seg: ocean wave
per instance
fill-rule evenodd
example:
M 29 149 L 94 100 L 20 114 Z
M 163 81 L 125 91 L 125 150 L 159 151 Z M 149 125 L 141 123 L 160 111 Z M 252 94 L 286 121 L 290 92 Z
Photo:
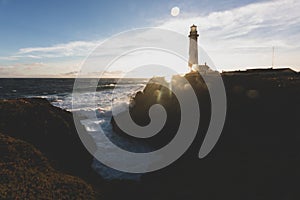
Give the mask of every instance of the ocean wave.
M 55 80 L 55 84 L 52 79 L 46 80 L 38 80 L 45 83 L 36 82 L 36 80 L 23 80 L 24 84 L 17 80 L 18 85 L 14 83 L 17 87 L 9 87 L 5 95 L 2 95 L 2 98 L 20 98 L 24 97 L 31 98 L 43 98 L 48 100 L 52 105 L 74 113 L 79 113 L 84 118 L 81 122 L 85 128 L 87 132 L 91 134 L 99 148 L 109 148 L 109 145 L 99 139 L 98 134 L 103 134 L 117 145 L 124 149 L 135 152 L 143 152 L 148 151 L 146 146 L 119 136 L 113 132 L 110 122 L 112 115 L 112 107 L 114 107 L 114 112 L 118 113 L 123 111 L 128 108 L 128 104 L 133 95 L 138 91 L 143 89 L 145 85 L 144 81 L 137 82 L 134 80 L 129 80 L 123 81 L 111 80 L 105 81 L 96 88 L 90 88 L 83 84 L 77 99 L 74 99 L 72 93 L 72 87 L 73 81 L 69 80 Z M 125 173 L 109 168 L 95 159 L 92 167 L 103 177 L 107 179 L 127 179 L 138 180 L 140 176 L 139 174 L 133 174 Z M 87 82 L 92 80 L 83 80 Z

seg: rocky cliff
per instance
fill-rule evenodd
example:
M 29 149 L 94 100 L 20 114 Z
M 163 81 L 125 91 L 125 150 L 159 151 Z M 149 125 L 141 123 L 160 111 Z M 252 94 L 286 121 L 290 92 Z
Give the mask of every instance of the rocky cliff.
M 224 82 L 227 98 L 227 114 L 223 131 L 218 142 L 210 154 L 203 159 L 199 159 L 197 156 L 209 123 L 211 103 L 207 87 L 214 85 L 214 76 L 206 74 L 208 82 L 204 82 L 201 76 L 196 73 L 186 74 L 185 78 L 189 81 L 198 98 L 201 114 L 198 133 L 192 145 L 184 155 L 170 166 L 155 172 L 143 175 L 144 192 L 148 199 L 249 199 L 300 199 L 300 193 L 296 187 L 300 178 L 300 139 L 298 122 L 300 118 L 300 78 L 299 73 L 281 73 L 276 71 L 265 74 L 263 70 L 259 73 L 246 72 L 242 74 L 238 73 L 223 74 L 222 78 Z M 180 108 L 175 96 L 158 82 L 149 82 L 144 90 L 135 95 L 130 112 L 133 119 L 138 125 L 147 125 L 149 121 L 148 111 L 152 104 L 160 104 L 164 106 L 168 115 L 167 121 L 161 132 L 157 135 L 147 140 L 150 144 L 157 148 L 164 146 L 172 139 L 180 122 Z M 118 127 L 113 118 L 112 123 L 116 132 L 122 135 L 126 134 Z M 176 83 L 179 78 L 173 77 L 172 82 Z M 184 87 L 181 83 L 176 87 Z
M 6 188 L 6 194 L 15 195 L 20 195 L 20 197 L 27 192 L 30 194 L 36 190 L 40 182 L 41 186 L 39 193 L 46 195 L 52 193 L 48 190 L 54 190 L 53 195 L 55 196 L 69 192 L 76 196 L 80 197 L 82 191 L 82 195 L 91 194 L 86 198 L 91 196 L 93 190 L 85 183 L 79 179 L 63 174 L 64 173 L 80 177 L 93 184 L 101 179 L 91 167 L 93 157 L 84 147 L 76 131 L 71 113 L 51 105 L 47 100 L 43 99 L 35 98 L 31 99 L 0 100 L 0 132 L 7 136 L 1 135 L 2 143 L 7 145 L 1 147 L 6 153 L 1 156 L 3 166 L 7 166 L 8 172 L 7 184 L 13 184 L 6 186 L 4 181 L 2 187 Z M 19 180 L 24 181 L 17 186 L 24 189 L 20 193 L 16 193 L 16 184 Z M 93 142 L 93 139 L 87 134 L 84 138 Z M 36 153 L 38 149 L 45 157 L 39 158 L 41 153 Z M 25 165 L 22 171 L 22 161 Z M 13 165 L 17 164 L 17 168 L 9 165 Z M 74 180 L 74 188 L 72 185 L 72 180 Z M 58 171 L 56 173 L 51 167 Z M 78 191 L 75 191 L 77 186 L 78 184 Z M 20 140 L 26 141 L 23 144 Z M 12 141 L 8 145 L 7 141 Z M 31 162 L 35 162 L 33 167 Z M 27 170 L 27 165 L 31 166 Z M 2 171 L 3 175 L 7 171 Z M 38 176 L 33 176 L 35 172 Z M 34 180 L 38 181 L 33 184 Z M 68 188 L 70 184 L 70 191 Z
M 75 175 L 80 175 L 85 176 L 89 172 L 93 156 L 89 154 L 83 145 L 76 131 L 71 113 L 51 105 L 47 100 L 43 99 L 34 98 L 32 99 L 0 100 L 0 131 L 3 133 L 12 137 L 26 141 L 32 144 L 50 159 L 54 165 Z M 88 133 L 86 137 L 92 140 Z
M 47 158 L 43 156 L 41 152 L 28 143 L 2 134 L 0 134 L 0 199 L 95 199 L 95 193 L 92 187 L 79 178 L 65 174 L 53 169 Z

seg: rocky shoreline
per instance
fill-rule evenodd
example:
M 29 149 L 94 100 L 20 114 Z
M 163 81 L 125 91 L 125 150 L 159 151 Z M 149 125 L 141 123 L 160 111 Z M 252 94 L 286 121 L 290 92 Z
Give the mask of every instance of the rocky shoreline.
M 1 165 L 0 175 L 1 179 L 0 184 L 0 199 L 92 199 L 96 197 L 96 194 L 92 186 L 79 178 L 66 174 L 54 169 L 47 158 L 43 156 L 43 154 L 30 144 L 26 142 L 13 138 L 3 134 L 0 134 L 0 167 Z
M 300 117 L 300 82 L 299 73 L 286 73 L 278 72 L 277 74 L 249 73 L 222 74 L 227 96 L 227 115 L 223 132 L 217 144 L 211 153 L 202 160 L 197 157 L 210 117 L 210 100 L 207 91 L 207 86 L 200 77 L 195 74 L 185 75 L 196 93 L 200 103 L 201 117 L 198 134 L 193 144 L 184 155 L 170 166 L 155 172 L 144 174 L 139 182 L 122 180 L 108 181 L 102 179 L 91 167 L 93 156 L 88 153 L 79 139 L 74 124 L 71 113 L 51 105 L 46 99 L 28 99 L 0 100 L 0 162 L 1 170 L 0 189 L 1 199 L 14 199 L 18 198 L 29 199 L 130 199 L 234 199 L 300 199 L 300 194 L 297 187 L 300 179 L 300 139 L 298 121 Z M 136 94 L 130 111 L 133 119 L 138 125 L 146 125 L 149 121 L 148 110 L 153 104 L 160 103 L 165 107 L 168 115 L 167 123 L 159 134 L 146 141 L 155 148 L 160 148 L 172 139 L 178 126 L 180 110 L 178 106 L 178 102 L 172 93 L 157 83 L 153 82 L 147 84 L 144 90 Z M 128 138 L 118 127 L 112 118 L 111 123 L 116 133 Z M 158 91 L 161 95 L 157 98 Z
M 300 179 L 300 173 L 299 169 L 300 163 L 300 139 L 298 121 L 300 117 L 300 74 L 291 70 L 275 70 L 271 69 L 258 71 L 253 70 L 228 73 L 223 73 L 222 78 L 224 82 L 227 98 L 227 111 L 225 124 L 220 139 L 210 154 L 202 160 L 197 157 L 208 126 L 211 114 L 210 109 L 211 103 L 206 84 L 214 85 L 214 74 L 206 74 L 207 83 L 196 73 L 190 73 L 185 75 L 197 96 L 200 108 L 201 118 L 197 136 L 188 151 L 179 159 L 171 165 L 161 170 L 143 175 L 143 183 L 162 199 L 286 199 L 298 199 L 300 195 L 296 188 Z M 154 103 L 163 105 L 168 115 L 167 121 L 161 132 L 147 141 L 155 148 L 159 148 L 172 140 L 180 122 L 180 108 L 175 96 L 159 83 L 165 80 L 159 79 L 147 84 L 144 90 L 136 94 L 130 108 L 130 113 L 134 121 L 140 125 L 147 125 L 149 121 L 148 110 Z M 111 123 L 117 133 L 125 136 L 113 119 Z M 172 88 L 183 86 L 175 84 L 180 81 L 180 77 L 173 77 Z
M 71 113 L 53 106 L 45 99 L 34 98 L 29 99 L 0 100 L 0 133 L 6 136 L 1 137 L 1 142 L 6 143 L 6 140 L 20 140 L 33 147 L 27 151 L 40 151 L 40 154 L 47 163 L 47 167 L 58 171 L 62 176 L 59 180 L 63 180 L 63 176 L 70 177 L 69 180 L 76 179 L 89 187 L 89 190 L 82 189 L 82 199 L 90 199 L 99 195 L 99 192 L 95 191 L 95 185 L 101 178 L 91 167 L 93 157 L 84 147 L 76 131 Z M 37 191 L 37 196 L 30 196 L 30 199 L 34 198 L 44 197 L 38 195 L 40 193 L 42 196 L 56 191 L 49 188 L 44 188 L 45 191 Z M 6 150 L 7 154 L 2 156 L 16 158 L 8 149 L 15 148 L 13 143 L 8 146 L 0 146 Z M 14 198 L 8 194 L 20 196 L 20 193 L 15 190 L 14 185 L 12 185 L 12 190 L 16 192 L 6 193 L 8 198 Z M 58 181 L 56 186 L 58 191 L 65 188 L 69 188 L 69 186 L 65 186 Z M 29 187 L 23 187 L 27 188 L 21 196 L 25 198 L 24 193 L 30 195 L 30 191 L 36 189 Z M 69 191 L 71 195 L 76 194 L 81 191 L 75 191 L 76 188 Z M 64 195 L 59 198 L 72 199 L 72 196 Z M 7 183 L 1 181 L 0 185 L 5 188 Z M 93 140 L 87 133 L 87 139 Z M 69 182 L 70 188 L 72 188 L 72 181 Z M 14 181 L 12 177 L 6 181 Z M 25 176 L 28 176 L 25 169 L 24 172 Z M 36 170 L 41 174 L 45 172 Z M 82 180 L 74 177 L 80 177 Z M 23 184 L 26 184 L 26 179 Z M 49 178 L 49 185 L 51 180 Z

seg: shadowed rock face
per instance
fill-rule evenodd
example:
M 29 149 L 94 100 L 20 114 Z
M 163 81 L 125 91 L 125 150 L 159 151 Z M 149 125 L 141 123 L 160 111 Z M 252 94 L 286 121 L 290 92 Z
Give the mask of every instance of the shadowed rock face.
M 95 174 L 91 167 L 93 156 L 89 154 L 83 145 L 76 131 L 71 113 L 51 105 L 47 100 L 43 99 L 34 98 L 32 99 L 0 100 L 0 132 L 18 139 L 21 139 L 32 144 L 44 154 L 51 162 L 55 168 L 71 174 L 80 176 L 86 178 L 96 175 Z M 88 134 L 85 139 L 93 140 Z
M 258 74 L 249 73 L 221 75 L 224 81 L 227 97 L 227 116 L 222 134 L 217 144 L 208 156 L 200 160 L 197 156 L 209 123 L 210 113 L 210 99 L 206 86 L 201 77 L 196 74 L 187 74 L 186 77 L 191 84 L 198 97 L 201 113 L 198 134 L 192 145 L 183 157 L 164 169 L 144 175 L 141 184 L 143 193 L 147 199 L 257 199 L 300 199 L 300 193 L 298 188 L 300 177 L 300 137 L 299 133 L 300 105 L 300 76 L 296 73 L 283 73 L 277 72 L 265 74 L 262 72 Z M 174 96 L 165 97 L 159 102 L 156 95 L 157 91 L 167 94 L 160 85 L 152 82 L 147 85 L 143 92 L 139 92 L 135 97 L 133 105 L 130 111 L 134 121 L 141 125 L 146 125 L 149 121 L 148 111 L 151 105 L 158 103 L 164 105 L 168 114 L 167 123 L 160 134 L 147 142 L 155 147 L 163 147 L 161 138 L 171 140 L 178 123 L 179 109 Z M 120 130 L 112 118 L 112 124 L 120 136 L 125 134 Z M 214 76 L 207 75 L 210 80 L 208 84 L 213 84 Z
M 81 179 L 58 172 L 51 167 L 47 159 L 36 149 L 31 145 L 23 141 L 1 134 L 0 135 L 0 199 L 95 199 L 95 194 L 91 186 L 87 184 Z
M 103 182 L 97 185 L 101 190 L 103 199 L 144 199 L 149 200 L 156 199 L 198 199 L 259 199 L 263 200 L 268 199 L 300 199 L 299 185 L 300 175 L 300 141 L 299 130 L 300 108 L 300 79 L 299 74 L 286 74 L 274 73 L 267 75 L 262 73 L 256 74 L 236 74 L 222 75 L 226 90 L 228 111 L 223 132 L 217 144 L 209 155 L 201 160 L 196 158 L 209 122 L 210 112 L 210 99 L 206 87 L 201 78 L 193 73 L 186 76 L 196 93 L 200 104 L 201 115 L 200 126 L 196 139 L 186 154 L 170 166 L 155 172 L 144 174 L 140 182 L 122 181 Z M 0 133 L 27 141 L 42 152 L 57 169 L 91 180 L 98 175 L 92 173 L 90 165 L 92 156 L 86 151 L 76 133 L 71 113 L 52 106 L 44 99 L 20 99 L 16 100 L 0 100 Z M 36 182 L 42 187 L 46 195 L 57 195 L 55 188 L 61 188 L 61 194 L 72 193 L 80 195 L 88 195 L 82 190 L 91 191 L 78 179 L 53 172 L 47 166 L 47 161 L 31 147 L 19 147 L 18 143 L 6 141 L 15 140 L 0 136 L 0 164 L 5 171 L 1 171 L 1 196 L 4 191 L 16 191 L 7 185 L 8 181 L 17 187 L 24 188 L 27 194 L 34 194 L 29 188 L 37 188 Z M 143 91 L 138 93 L 134 99 L 133 106 L 130 111 L 133 119 L 141 126 L 149 123 L 148 109 L 152 104 L 160 103 L 166 108 L 168 115 L 167 123 L 160 133 L 147 141 L 156 148 L 160 148 L 171 140 L 178 127 L 180 110 L 176 98 L 166 88 L 154 83 L 149 83 Z M 121 135 L 125 135 L 116 125 L 112 119 L 113 128 Z M 25 178 L 18 179 L 19 174 L 23 174 L 23 170 L 29 170 Z M 48 188 L 54 186 L 53 193 L 50 194 Z M 90 196 L 78 196 L 88 200 Z M 22 190 L 19 196 L 25 195 Z M 49 182 L 44 181 L 44 175 Z M 78 188 L 75 192 L 72 188 Z M 14 198 L 16 196 L 5 196 Z M 11 167 L 16 165 L 21 167 Z

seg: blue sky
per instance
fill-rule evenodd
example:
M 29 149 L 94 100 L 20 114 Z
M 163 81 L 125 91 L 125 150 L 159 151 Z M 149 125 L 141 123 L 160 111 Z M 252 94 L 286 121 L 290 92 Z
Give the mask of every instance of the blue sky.
M 198 24 L 201 37 L 200 44 L 214 61 L 220 70 L 231 70 L 255 67 L 267 67 L 271 59 L 269 55 L 273 45 L 276 50 L 276 63 L 278 67 L 289 66 L 299 71 L 300 64 L 297 58 L 300 48 L 298 44 L 300 27 L 299 20 L 300 16 L 298 12 L 300 7 L 298 0 L 280 0 L 270 1 L 248 0 L 194 0 L 190 1 L 174 0 L 132 1 L 66 0 L 0 0 L 0 77 L 57 77 L 73 75 L 80 69 L 80 65 L 89 52 L 98 43 L 117 33 L 131 29 L 151 26 L 165 28 L 187 34 L 190 23 Z M 177 5 L 180 9 L 180 13 L 177 17 L 170 16 L 170 9 Z

